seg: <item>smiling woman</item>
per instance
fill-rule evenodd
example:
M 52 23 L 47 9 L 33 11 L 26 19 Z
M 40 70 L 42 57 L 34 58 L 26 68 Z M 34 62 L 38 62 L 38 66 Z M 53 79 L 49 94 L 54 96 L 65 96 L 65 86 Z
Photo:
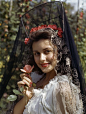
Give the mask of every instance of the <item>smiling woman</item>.
M 24 58 L 23 59 L 23 64 L 28 66 L 29 64 L 30 72 L 24 68 L 22 71 L 24 72 L 20 74 L 21 79 L 22 80 L 17 83 L 19 88 L 23 87 L 23 91 L 21 92 L 25 95 L 24 96 L 15 106 L 13 112 L 13 114 L 82 114 L 84 113 L 83 108 L 84 110 L 83 105 L 80 88 L 80 86 L 82 91 L 82 84 L 78 82 L 81 82 L 81 76 L 79 68 L 77 68 L 78 64 L 79 64 L 78 59 L 77 52 L 74 44 L 73 39 L 69 25 L 66 18 L 63 6 L 61 2 L 49 2 L 41 5 L 27 12 L 21 17 L 21 21 L 20 26 L 18 37 L 22 40 L 20 40 L 21 42 L 24 37 L 25 39 L 26 40 L 19 44 L 21 44 L 21 50 L 23 50 L 22 46 L 24 45 L 24 51 L 22 54 Z M 28 25 L 27 20 L 30 21 Z M 35 83 L 35 86 L 33 86 L 33 83 Z M 29 29 L 25 29 L 27 28 L 27 25 Z M 79 74 L 79 79 L 78 78 L 78 73 Z M 35 67 L 30 67 L 33 66 Z
M 37 82 L 36 80 L 36 85 L 34 88 L 32 85 L 33 82 L 29 75 L 29 77 L 28 78 L 26 73 L 21 74 L 22 79 L 23 80 L 18 82 L 19 89 L 22 85 L 24 87 L 24 91 L 23 92 L 25 95 L 25 97 L 17 103 L 15 107 L 14 108 L 14 114 L 29 114 L 27 113 L 36 114 L 60 114 L 67 114 L 65 113 L 72 114 L 79 114 L 77 113 L 83 114 L 83 105 L 82 100 L 79 96 L 80 92 L 79 93 L 79 88 L 74 84 L 72 82 L 72 71 L 70 65 L 71 67 L 71 61 L 69 55 L 69 50 L 59 55 L 59 53 L 64 52 L 64 47 L 68 48 L 67 47 L 63 39 L 59 37 L 58 36 L 58 35 L 52 28 L 48 27 L 44 27 L 44 29 L 42 25 L 39 30 L 35 29 L 35 31 L 31 32 L 27 44 L 28 50 L 29 48 L 32 53 L 32 57 L 31 55 L 27 55 L 29 58 L 27 61 L 33 65 L 34 65 L 34 72 L 39 73 L 38 71 L 40 70 L 43 75 Z M 27 99 L 28 102 L 24 110 L 25 103 L 25 99 Z M 25 83 L 28 87 L 26 90 Z M 18 107 L 21 105 L 21 108 Z M 60 65 L 60 69 L 59 67 Z
M 33 50 L 34 58 L 35 62 L 37 65 L 42 71 L 42 72 L 46 73 L 52 70 L 52 68 L 53 70 L 56 64 L 56 59 L 55 52 L 52 50 L 54 50 L 53 47 L 55 46 L 52 45 L 50 40 L 46 39 L 42 39 L 37 42 L 34 42 L 32 46 Z

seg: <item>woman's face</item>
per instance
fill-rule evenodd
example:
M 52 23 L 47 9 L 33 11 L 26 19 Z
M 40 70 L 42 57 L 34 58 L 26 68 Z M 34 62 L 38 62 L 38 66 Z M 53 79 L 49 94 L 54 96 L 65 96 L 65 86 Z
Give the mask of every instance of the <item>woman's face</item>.
M 33 43 L 32 47 L 33 51 L 34 57 L 35 62 L 37 65 L 42 71 L 42 72 L 47 73 L 53 70 L 56 65 L 57 55 L 57 50 L 56 46 L 53 45 L 50 40 L 46 39 L 42 39 L 38 41 Z

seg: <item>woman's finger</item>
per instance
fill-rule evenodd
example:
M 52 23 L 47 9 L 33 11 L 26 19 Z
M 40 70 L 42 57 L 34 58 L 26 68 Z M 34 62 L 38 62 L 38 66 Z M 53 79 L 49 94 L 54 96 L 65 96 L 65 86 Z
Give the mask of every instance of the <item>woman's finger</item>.
M 22 78 L 26 76 L 27 77 L 32 81 L 32 79 L 30 75 L 26 73 L 21 73 L 23 74 L 20 74 L 21 79 L 24 79 Z
M 21 79 L 25 76 L 27 75 L 25 73 L 21 73 L 23 74 L 20 74 Z
M 25 79 L 28 83 L 32 83 L 31 79 L 27 78 L 29 77 L 24 76 L 23 79 Z
M 30 75 L 28 74 L 25 75 L 32 81 L 32 79 Z
M 33 86 L 32 85 L 32 82 L 28 82 L 27 80 L 23 79 L 23 82 L 29 87 Z
M 25 83 L 26 82 L 21 81 L 17 82 L 18 87 L 20 88 L 20 87 L 25 85 Z

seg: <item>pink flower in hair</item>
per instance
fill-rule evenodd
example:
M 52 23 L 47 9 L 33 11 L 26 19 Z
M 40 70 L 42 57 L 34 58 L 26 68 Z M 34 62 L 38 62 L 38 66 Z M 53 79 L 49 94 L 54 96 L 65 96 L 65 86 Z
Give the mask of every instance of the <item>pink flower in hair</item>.
M 29 40 L 29 38 L 25 38 L 25 39 L 24 43 L 27 44 L 28 44 Z

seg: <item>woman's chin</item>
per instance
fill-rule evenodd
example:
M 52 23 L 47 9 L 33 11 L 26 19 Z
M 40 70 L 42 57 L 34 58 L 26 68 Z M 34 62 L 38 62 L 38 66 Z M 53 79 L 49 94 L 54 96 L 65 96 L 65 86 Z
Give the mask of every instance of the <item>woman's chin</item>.
M 49 67 L 47 68 L 41 68 L 42 72 L 44 73 L 48 73 L 52 71 L 54 69 Z

